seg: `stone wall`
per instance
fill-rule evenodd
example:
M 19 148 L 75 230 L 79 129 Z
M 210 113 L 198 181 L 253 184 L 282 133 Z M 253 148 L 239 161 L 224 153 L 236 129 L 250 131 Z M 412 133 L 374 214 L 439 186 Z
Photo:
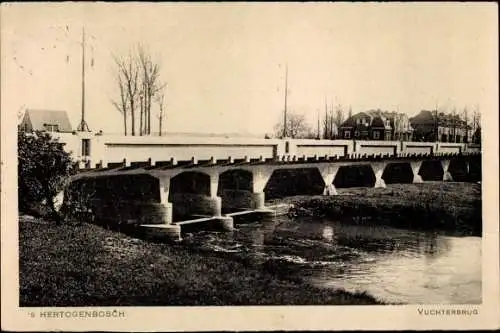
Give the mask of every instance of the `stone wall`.
M 399 151 L 400 143 L 395 141 L 364 141 L 358 140 L 360 141 L 356 141 L 355 149 L 355 153 L 360 154 L 369 154 L 367 155 L 374 154 L 397 154 Z
M 438 143 L 437 146 L 437 152 L 440 153 L 459 153 L 463 151 L 464 151 L 465 145 L 466 144 L 454 143 Z
M 172 207 L 160 203 L 159 188 L 158 180 L 148 175 L 122 175 L 118 176 L 114 176 L 90 178 L 81 178 L 71 183 L 65 191 L 64 200 L 64 204 L 66 211 L 71 211 L 80 210 L 84 207 L 91 210 L 91 214 L 97 222 L 120 224 L 158 224 L 171 222 L 170 211 Z
M 208 160 L 212 157 L 216 159 L 227 159 L 230 157 L 237 159 L 247 156 L 250 158 L 258 158 L 261 156 L 264 158 L 272 158 L 274 154 L 274 146 L 270 144 L 269 145 L 235 144 L 164 144 L 144 144 L 140 145 L 110 143 L 106 145 L 106 153 L 105 158 L 108 163 L 113 162 L 121 162 L 125 158 L 131 161 L 146 161 L 151 158 L 152 162 L 161 161 L 168 161 L 172 158 L 179 160 L 189 160 L 193 157 L 198 160 Z
M 303 144 L 305 145 L 297 145 L 296 152 L 298 157 L 304 155 L 308 157 L 316 155 L 321 156 L 326 156 L 324 155 L 333 156 L 343 156 L 347 155 L 348 147 L 347 145 L 336 145 L 332 144 L 328 145 L 309 145 Z
M 430 154 L 434 152 L 435 150 L 435 144 L 431 143 L 405 143 L 404 142 L 402 151 L 403 153 L 416 154 Z
M 91 202 L 91 208 L 97 222 L 101 221 L 106 223 L 117 224 L 132 224 L 136 225 L 145 224 L 161 224 L 170 223 L 171 208 L 159 203 L 149 202 L 143 202 L 123 201 L 118 199 L 112 200 L 93 199 Z
M 222 200 L 222 212 L 230 212 L 238 210 L 249 209 L 253 209 L 258 208 L 264 204 L 265 197 L 264 193 L 253 193 L 249 191 L 243 190 L 239 190 L 225 189 L 220 192 L 220 196 Z
M 173 215 L 174 221 L 180 218 L 192 217 L 196 215 L 219 216 L 221 215 L 221 211 L 222 205 L 220 197 L 210 197 L 202 194 L 184 193 L 171 193 L 171 202 L 173 206 Z

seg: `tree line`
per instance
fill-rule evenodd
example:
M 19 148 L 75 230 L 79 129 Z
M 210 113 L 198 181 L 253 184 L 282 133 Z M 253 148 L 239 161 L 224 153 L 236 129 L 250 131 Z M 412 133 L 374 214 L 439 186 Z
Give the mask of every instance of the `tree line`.
M 291 112 L 287 113 L 287 127 L 286 129 L 287 137 L 292 138 L 317 139 L 326 139 L 331 140 L 339 138 L 339 134 L 338 129 L 346 120 L 352 117 L 352 108 L 349 107 L 346 115 L 344 108 L 341 104 L 327 106 L 325 103 L 325 108 L 323 116 L 318 115 L 317 124 L 316 128 L 309 123 L 304 114 L 296 112 Z M 443 108 L 434 110 L 435 124 L 437 126 L 440 119 L 447 119 L 449 128 L 453 134 L 457 133 L 459 128 L 463 128 L 466 123 L 474 135 L 481 126 L 481 115 L 477 106 L 472 112 L 465 106 L 460 113 L 455 106 L 450 109 Z M 399 140 L 406 127 L 409 120 L 406 115 L 393 111 L 392 123 L 393 129 L 392 140 Z M 281 138 L 284 132 L 282 119 L 274 127 L 274 137 Z M 471 140 L 467 136 L 466 140 Z
M 287 127 L 286 129 L 287 137 L 294 138 L 319 139 L 334 139 L 338 138 L 338 128 L 346 119 L 343 107 L 339 104 L 335 106 L 331 105 L 329 106 L 325 104 L 325 109 L 323 117 L 318 114 L 317 124 L 316 128 L 307 122 L 307 120 L 304 114 L 293 111 L 287 114 Z M 283 119 L 274 126 L 274 137 L 282 137 L 284 132 L 283 125 Z M 352 116 L 352 110 L 350 107 L 348 113 L 348 118 Z

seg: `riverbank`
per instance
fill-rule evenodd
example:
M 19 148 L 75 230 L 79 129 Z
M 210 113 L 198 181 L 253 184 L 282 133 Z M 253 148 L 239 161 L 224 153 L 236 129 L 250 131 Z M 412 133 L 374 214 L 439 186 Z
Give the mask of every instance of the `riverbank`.
M 289 203 L 294 205 L 288 214 L 291 216 L 305 216 L 326 217 L 351 223 L 362 224 L 376 223 L 387 224 L 392 226 L 420 230 L 441 230 L 450 232 L 455 235 L 472 236 L 481 236 L 482 230 L 481 185 L 476 183 L 454 182 L 427 182 L 419 184 L 392 184 L 384 188 L 351 188 L 337 189 L 339 195 L 331 196 L 297 196 L 271 201 L 275 203 Z
M 219 254 L 198 252 L 181 244 L 165 244 L 149 242 L 90 224 L 67 224 L 59 225 L 36 218 L 21 216 L 19 223 L 20 306 L 158 306 L 181 305 L 364 305 L 382 304 L 374 298 L 364 293 L 349 293 L 341 290 L 333 291 L 312 287 L 276 274 L 272 268 L 237 259 L 227 254 Z

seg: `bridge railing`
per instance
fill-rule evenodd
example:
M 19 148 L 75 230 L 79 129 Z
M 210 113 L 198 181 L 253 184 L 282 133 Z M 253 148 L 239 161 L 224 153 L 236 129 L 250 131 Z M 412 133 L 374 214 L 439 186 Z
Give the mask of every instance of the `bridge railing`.
M 401 154 L 419 154 L 426 157 L 426 154 L 480 152 L 480 146 L 462 143 L 409 142 L 393 141 L 330 140 L 233 138 L 215 137 L 142 137 L 93 135 L 85 132 L 85 137 L 78 135 L 61 136 L 60 141 L 67 143 L 66 147 L 80 163 L 81 168 L 107 167 L 109 165 L 125 164 L 125 166 L 138 162 L 154 165 L 172 161 L 197 161 L 210 160 L 214 162 L 231 160 L 258 161 L 278 160 L 289 162 L 296 162 L 300 160 L 318 160 L 325 156 L 333 156 L 340 159 L 375 159 L 385 156 L 401 157 Z M 90 140 L 91 155 L 85 157 L 81 156 L 81 145 L 83 140 Z

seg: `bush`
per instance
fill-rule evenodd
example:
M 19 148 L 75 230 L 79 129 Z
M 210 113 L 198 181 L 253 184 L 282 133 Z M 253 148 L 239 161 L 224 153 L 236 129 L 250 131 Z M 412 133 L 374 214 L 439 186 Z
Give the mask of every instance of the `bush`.
M 56 139 L 52 138 L 50 134 L 41 132 L 29 133 L 18 131 L 18 192 L 19 210 L 22 212 L 30 212 L 35 207 L 46 206 L 48 213 L 48 218 L 54 219 L 56 222 L 60 222 L 60 217 L 55 207 L 54 202 L 55 197 L 65 186 L 68 181 L 70 176 L 76 172 L 76 164 L 71 157 L 63 148 L 63 144 Z

